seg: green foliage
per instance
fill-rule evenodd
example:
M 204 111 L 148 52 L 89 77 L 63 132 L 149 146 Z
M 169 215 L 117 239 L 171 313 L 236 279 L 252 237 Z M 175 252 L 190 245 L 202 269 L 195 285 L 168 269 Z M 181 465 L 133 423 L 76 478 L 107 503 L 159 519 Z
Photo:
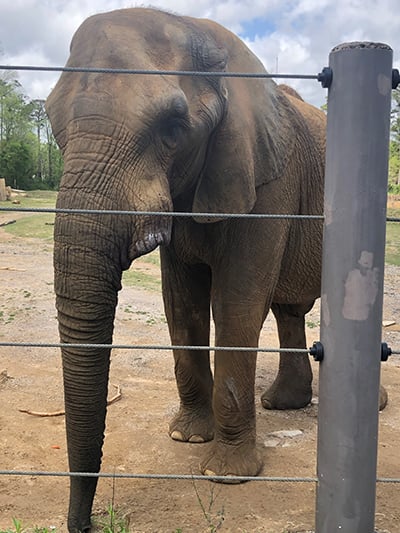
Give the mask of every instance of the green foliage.
M 388 189 L 388 193 L 395 195 L 400 195 L 400 184 L 395 183 L 397 184 L 391 183 L 389 181 Z
M 400 222 L 387 222 L 386 229 L 386 239 L 385 260 L 387 264 L 395 265 L 400 266 Z M 387 212 L 388 217 L 396 218 L 400 218 L 400 208 L 389 208 Z M 398 187 L 400 191 L 400 186 L 398 186 Z
M 63 168 L 61 153 L 55 142 L 45 110 L 45 100 L 30 100 L 23 94 L 21 85 L 15 78 L 3 75 L 0 79 L 0 177 L 5 178 L 6 184 L 14 188 L 20 188 L 28 190 L 37 189 L 54 189 L 58 187 Z
M 209 533 L 216 533 L 223 525 L 225 519 L 225 515 L 224 506 L 217 510 L 215 510 L 215 504 L 218 494 L 214 493 L 216 492 L 215 486 L 212 485 L 210 488 L 208 505 L 205 503 L 201 497 L 197 488 L 195 481 L 193 479 L 193 486 L 196 496 L 199 505 L 206 522 Z
M 4 229 L 8 233 L 18 237 L 29 238 L 38 238 L 47 241 L 53 241 L 54 223 L 54 214 L 41 214 L 35 214 L 20 218 L 13 224 L 7 225 Z
M 128 528 L 129 524 L 126 518 L 118 513 L 112 503 L 110 503 L 107 509 L 107 517 L 102 520 L 98 520 L 97 525 L 100 529 L 102 533 L 128 533 L 129 529 Z
M 393 92 L 391 119 L 391 136 L 389 158 L 389 192 L 396 192 L 390 187 L 395 186 L 400 186 L 400 90 L 398 89 Z
M 395 141 L 399 144 L 400 142 L 400 89 L 398 88 L 392 92 L 392 99 L 391 122 L 391 129 L 392 135 Z
M 394 223 L 388 222 L 386 230 L 386 240 L 385 259 L 386 263 L 391 265 L 400 266 L 400 230 L 399 223 Z
M 27 528 L 23 527 L 21 520 L 19 520 L 15 518 L 12 519 L 13 524 L 13 528 L 9 528 L 5 530 L 1 530 L 0 533 L 55 533 L 55 528 L 53 527 L 48 528 L 46 527 L 38 527 L 36 526 L 32 528 Z
M 18 237 L 22 237 L 39 238 L 48 241 L 53 241 L 53 232 L 54 214 L 50 213 L 29 213 L 17 219 L 15 223 L 5 226 L 4 229 L 6 232 Z M 19 203 L 19 207 L 32 208 L 54 208 L 56 200 L 56 192 L 52 191 L 29 191 L 26 196 L 18 196 Z M 0 205 L 10 207 L 9 202 L 1 202 Z M 9 216 L 12 218 L 12 211 Z
M 159 269 L 150 269 L 150 271 L 144 271 L 138 266 L 137 262 L 134 262 L 129 270 L 123 272 L 122 281 L 124 285 L 145 288 L 143 289 L 159 292 L 161 289 L 161 278 Z M 140 262 L 147 263 L 160 267 L 160 261 L 159 250 L 157 249 L 152 252 L 140 258 Z
M 97 519 L 95 525 L 96 526 L 95 531 L 102 533 L 129 533 L 129 522 L 127 518 L 121 515 L 121 513 L 116 510 L 112 503 L 107 507 L 106 516 L 102 519 Z M 4 530 L 0 530 L 0 533 L 57 533 L 55 526 L 45 527 L 24 527 L 20 519 L 12 518 L 13 526 Z
M 144 289 L 159 292 L 161 289 L 161 282 L 160 277 L 138 270 L 134 262 L 131 269 L 123 273 L 122 280 L 123 285 L 129 286 L 140 287 Z
M 18 189 L 29 189 L 33 172 L 33 155 L 31 147 L 27 142 L 16 139 L 9 139 L 11 140 L 2 141 L 0 145 L 0 175 L 6 177 L 6 184 Z

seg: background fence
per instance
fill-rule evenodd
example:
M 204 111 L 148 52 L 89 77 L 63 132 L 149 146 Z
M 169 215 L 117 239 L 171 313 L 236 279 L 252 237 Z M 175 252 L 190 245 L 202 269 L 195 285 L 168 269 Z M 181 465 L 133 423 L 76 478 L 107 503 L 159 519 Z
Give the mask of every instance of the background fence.
M 237 479 L 267 482 L 317 482 L 316 532 L 370 533 L 374 531 L 379 381 L 381 353 L 381 332 L 387 188 L 387 165 L 390 117 L 391 90 L 399 83 L 398 71 L 392 71 L 392 51 L 388 46 L 371 43 L 354 43 L 335 48 L 330 55 L 330 66 L 317 75 L 287 76 L 269 75 L 274 78 L 297 77 L 319 80 L 324 87 L 328 87 L 328 118 L 324 217 L 296 215 L 290 217 L 324 219 L 324 238 L 321 325 L 321 343 L 309 352 L 321 361 L 318 432 L 318 477 L 241 477 Z M 219 479 L 185 474 L 167 475 L 159 474 L 81 473 L 11 470 L 0 470 L 0 475 L 17 476 L 89 476 L 119 478 L 173 479 Z M 206 73 L 134 71 L 121 70 L 0 66 L 0 69 L 23 69 L 103 72 L 125 74 L 202 75 Z M 60 343 L 1 342 L 0 346 L 39 347 L 61 347 Z M 172 349 L 170 345 L 116 345 L 112 348 L 147 349 Z M 300 350 L 259 347 L 258 352 L 305 351 Z M 378 482 L 399 483 L 398 478 L 379 478 Z M 265 218 L 290 215 L 241 215 Z M 193 213 L 172 213 L 167 216 L 193 216 Z M 236 74 L 229 76 L 262 77 L 266 75 Z M 209 347 L 213 350 L 229 349 L 222 347 Z M 226 76 L 226 73 L 210 73 L 217 76 Z M 136 214 L 156 215 L 149 211 Z M 2 211 L 19 209 L 0 207 Z M 37 209 L 42 213 L 55 210 Z M 186 348 L 201 349 L 205 347 L 192 346 Z M 223 217 L 239 217 L 233 213 Z

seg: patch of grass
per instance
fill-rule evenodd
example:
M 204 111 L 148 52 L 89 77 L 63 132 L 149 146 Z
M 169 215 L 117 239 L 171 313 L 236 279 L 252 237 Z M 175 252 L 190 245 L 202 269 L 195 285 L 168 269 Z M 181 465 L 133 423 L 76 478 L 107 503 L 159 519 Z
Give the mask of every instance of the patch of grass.
M 4 230 L 8 233 L 18 237 L 38 238 L 47 241 L 53 240 L 53 232 L 54 214 L 40 213 L 27 213 L 21 216 L 19 212 L 17 221 L 13 224 L 5 226 Z M 16 198 L 20 203 L 15 205 L 10 202 L 0 202 L 0 205 L 8 208 L 14 208 L 18 209 L 19 207 L 30 208 L 55 208 L 57 191 L 28 191 L 25 196 L 20 195 Z M 13 210 L 9 214 L 11 220 L 13 217 Z
M 56 533 L 56 528 L 50 526 L 49 528 L 45 527 L 38 527 L 36 526 L 31 528 L 27 528 L 23 526 L 21 520 L 14 518 L 12 519 L 13 527 L 5 530 L 1 530 L 0 533 Z
M 4 227 L 5 231 L 8 233 L 18 237 L 29 238 L 38 238 L 47 241 L 51 241 L 53 238 L 53 232 L 54 214 L 40 213 L 36 214 L 30 214 L 19 219 L 13 224 L 8 225 Z
M 209 495 L 209 499 L 208 504 L 204 502 L 200 495 L 195 482 L 193 479 L 193 486 L 196 496 L 199 505 L 206 522 L 209 533 L 216 533 L 223 525 L 225 518 L 225 513 L 223 504 L 219 510 L 215 510 L 215 504 L 218 494 L 216 494 L 216 488 L 212 485 L 210 489 Z
M 16 316 L 16 312 L 15 310 L 9 312 L 8 315 L 5 315 L 1 310 L 0 315 L 0 319 L 2 319 L 4 320 L 4 324 L 9 324 L 13 322 Z
M 101 531 L 101 533 L 129 533 L 129 523 L 128 519 L 115 509 L 113 503 L 110 503 L 107 509 L 107 513 L 105 518 L 101 519 L 96 519 L 95 524 L 97 530 Z
M 157 247 L 157 249 L 150 253 L 140 258 L 140 261 L 158 266 L 160 266 L 160 257 L 159 250 Z
M 57 195 L 57 191 L 35 190 L 33 191 L 28 191 L 25 196 L 18 198 L 21 202 L 21 205 L 27 207 L 54 207 L 56 202 Z
M 97 518 L 94 523 L 95 529 L 93 529 L 99 533 L 129 533 L 129 521 L 121 512 L 117 511 L 112 503 L 108 507 L 106 512 L 103 518 Z M 12 520 L 13 526 L 4 530 L 0 530 L 0 533 L 57 533 L 57 529 L 53 526 L 47 527 L 25 527 L 20 519 L 13 518 Z
M 387 222 L 386 227 L 386 239 L 385 262 L 391 265 L 400 266 L 400 222 Z M 394 198 L 389 196 L 389 206 L 387 210 L 387 217 L 400 218 L 400 207 L 398 207 L 399 203 L 392 201 Z
M 6 201 L 0 202 L 0 205 L 6 207 L 23 207 L 44 208 L 48 207 L 50 208 L 54 207 L 56 202 L 57 192 L 55 191 L 35 190 L 37 191 L 28 191 L 23 195 L 19 195 L 11 199 L 16 200 L 21 203 L 14 205 L 10 201 Z
M 393 265 L 400 266 L 400 222 L 388 222 L 386 228 L 386 241 L 385 260 L 387 264 Z M 396 215 L 389 215 L 391 216 L 395 216 L 400 218 L 400 212 Z
M 161 281 L 159 276 L 146 273 L 136 269 L 134 263 L 132 269 L 124 272 L 122 277 L 122 281 L 123 285 L 138 287 L 143 289 L 155 291 L 159 292 L 161 289 Z

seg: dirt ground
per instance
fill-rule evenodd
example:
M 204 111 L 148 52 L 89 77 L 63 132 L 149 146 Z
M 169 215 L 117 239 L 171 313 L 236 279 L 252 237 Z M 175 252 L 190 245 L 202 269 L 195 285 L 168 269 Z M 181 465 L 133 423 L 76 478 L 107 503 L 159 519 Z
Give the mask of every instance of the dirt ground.
M 207 481 L 167 480 L 120 480 L 100 479 L 94 506 L 95 515 L 103 515 L 113 498 L 119 512 L 128 518 L 131 532 L 199 532 L 220 530 L 230 532 L 281 533 L 285 531 L 308 531 L 314 527 L 315 487 L 313 483 L 252 482 L 238 485 L 216 485 Z M 112 354 L 110 396 L 115 393 L 112 383 L 121 386 L 122 399 L 109 407 L 103 462 L 103 472 L 132 473 L 198 474 L 199 459 L 206 444 L 183 444 L 172 441 L 167 434 L 168 422 L 178 405 L 171 352 L 163 351 L 115 350 Z M 67 469 L 64 417 L 38 418 L 22 413 L 18 410 L 55 411 L 63 408 L 62 381 L 59 350 L 0 346 L 0 469 L 62 471 Z M 58 342 L 52 278 L 52 246 L 37 240 L 12 237 L 0 227 L 0 341 Z M 316 470 L 317 403 L 299 411 L 267 412 L 261 406 L 258 398 L 275 376 L 278 356 L 260 354 L 256 382 L 259 449 L 265 460 L 263 475 L 277 476 L 314 477 Z M 12 526 L 12 517 L 20 518 L 25 526 L 57 527 L 57 532 L 66 532 L 68 478 L 31 476 L 2 476 L 0 486 L 0 529 Z M 160 294 L 126 286 L 121 292 L 117 314 L 114 342 L 134 344 L 165 344 L 169 342 Z M 389 393 L 389 405 L 380 415 L 379 460 L 378 476 L 383 477 L 400 477 L 400 358 L 393 355 L 382 367 L 382 381 Z M 379 483 L 377 489 L 376 526 L 381 532 L 400 533 L 400 485 Z M 400 350 L 400 297 L 398 291 L 400 268 L 388 267 L 386 271 L 384 319 L 399 322 L 383 329 L 383 339 L 394 349 Z M 307 320 L 309 345 L 319 338 L 319 310 L 317 305 Z M 278 346 L 273 318 L 267 320 L 261 338 L 260 346 Z M 135 267 L 154 272 L 156 266 L 138 261 Z M 315 397 L 318 389 L 318 366 L 314 363 Z M 202 505 L 207 509 L 211 506 L 208 520 L 203 516 Z M 6 216 L 0 213 L 0 222 Z

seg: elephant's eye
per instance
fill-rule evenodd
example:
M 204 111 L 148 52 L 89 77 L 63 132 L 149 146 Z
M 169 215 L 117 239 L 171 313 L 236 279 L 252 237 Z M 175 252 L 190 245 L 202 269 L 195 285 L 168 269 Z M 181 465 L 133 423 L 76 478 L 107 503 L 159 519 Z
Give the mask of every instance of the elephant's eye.
M 180 118 L 168 118 L 161 127 L 160 133 L 163 144 L 168 148 L 172 150 L 176 149 L 180 141 L 183 139 L 185 131 L 187 130 L 187 125 L 185 121 Z

